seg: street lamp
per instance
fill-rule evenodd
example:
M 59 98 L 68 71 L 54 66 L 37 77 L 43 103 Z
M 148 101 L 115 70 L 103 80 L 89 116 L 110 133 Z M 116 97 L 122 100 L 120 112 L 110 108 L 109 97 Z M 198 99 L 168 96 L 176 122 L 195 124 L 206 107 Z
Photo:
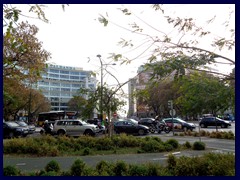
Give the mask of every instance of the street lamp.
M 101 88 L 100 96 L 101 94 L 100 105 L 100 116 L 102 122 L 103 120 L 103 107 L 102 109 L 103 105 L 103 65 L 117 65 L 115 63 L 111 64 L 103 64 L 102 62 L 101 55 L 99 54 L 96 56 L 99 58 L 101 66 L 101 82 L 100 80 L 101 85 L 100 90 Z

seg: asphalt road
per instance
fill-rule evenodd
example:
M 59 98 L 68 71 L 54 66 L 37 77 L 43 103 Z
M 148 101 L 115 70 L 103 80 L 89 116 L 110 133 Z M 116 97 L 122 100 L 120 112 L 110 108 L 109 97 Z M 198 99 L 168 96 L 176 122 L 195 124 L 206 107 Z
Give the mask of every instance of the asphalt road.
M 62 170 L 70 169 L 71 166 L 76 159 L 81 159 L 89 166 L 95 167 L 97 163 L 103 160 L 111 162 L 115 162 L 119 160 L 122 160 L 128 163 L 135 164 L 150 162 L 155 163 L 160 163 L 164 165 L 166 161 L 168 153 L 158 153 L 136 154 L 114 155 L 107 155 L 85 156 L 63 157 L 34 157 L 30 158 L 24 157 L 11 157 L 3 156 L 3 166 L 9 165 L 13 165 L 17 167 L 21 170 L 27 172 L 39 170 L 43 170 L 47 163 L 52 160 L 56 160 L 59 164 Z M 180 144 L 188 141 L 191 143 L 200 140 L 206 144 L 207 150 L 200 151 L 196 151 L 190 150 L 186 151 L 172 152 L 176 156 L 197 156 L 201 155 L 206 152 L 225 153 L 235 153 L 235 141 L 233 140 L 215 139 L 203 137 L 199 138 L 199 137 L 175 137 L 174 138 L 178 140 Z M 165 141 L 174 136 L 170 135 L 161 136 L 161 140 Z

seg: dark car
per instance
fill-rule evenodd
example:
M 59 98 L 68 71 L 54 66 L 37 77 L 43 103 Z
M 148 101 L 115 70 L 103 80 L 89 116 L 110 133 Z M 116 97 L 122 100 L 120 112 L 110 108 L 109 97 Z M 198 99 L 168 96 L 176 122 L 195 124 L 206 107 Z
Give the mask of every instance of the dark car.
M 26 137 L 28 134 L 28 128 L 19 126 L 16 122 L 12 122 L 8 121 L 7 122 L 3 122 L 3 137 L 6 138 L 22 137 Z
M 156 128 L 157 122 L 154 118 L 141 118 L 138 122 L 138 124 L 144 125 L 149 127 L 150 128 L 150 132 L 153 133 L 154 133 Z
M 228 121 L 215 117 L 204 117 L 200 120 L 199 125 L 202 128 L 207 128 L 209 126 L 221 126 L 221 128 L 227 128 L 232 125 L 231 124 L 229 121 Z
M 156 124 L 155 119 L 151 118 L 142 118 L 137 122 L 142 125 L 148 126 L 148 127 Z
M 29 134 L 33 134 L 34 133 L 36 129 L 35 125 L 29 125 L 25 122 L 23 121 L 16 121 L 17 124 L 23 127 L 29 128 L 28 129 Z
M 149 132 L 149 127 L 142 125 L 139 124 L 132 121 L 126 120 L 120 120 L 122 121 L 118 121 L 114 123 L 114 130 L 117 134 L 121 133 L 132 134 L 142 135 L 150 133 Z
M 190 123 L 183 120 L 179 118 L 166 118 L 161 121 L 165 122 L 171 129 L 174 127 L 174 129 L 186 131 L 188 130 L 192 130 L 191 131 L 196 128 L 196 125 L 194 123 Z
M 101 124 L 101 120 L 97 119 L 88 119 L 86 122 L 90 124 L 98 125 Z

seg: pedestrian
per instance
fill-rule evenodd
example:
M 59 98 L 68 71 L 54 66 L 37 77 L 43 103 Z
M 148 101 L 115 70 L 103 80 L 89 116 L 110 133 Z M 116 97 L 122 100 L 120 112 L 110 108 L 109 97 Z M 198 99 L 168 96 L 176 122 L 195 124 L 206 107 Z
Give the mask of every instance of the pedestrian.
M 52 129 L 51 128 L 50 124 L 49 124 L 48 120 L 45 120 L 43 127 L 43 129 L 44 129 L 46 134 L 51 134 Z M 53 127 L 52 126 L 52 128 L 53 128 Z

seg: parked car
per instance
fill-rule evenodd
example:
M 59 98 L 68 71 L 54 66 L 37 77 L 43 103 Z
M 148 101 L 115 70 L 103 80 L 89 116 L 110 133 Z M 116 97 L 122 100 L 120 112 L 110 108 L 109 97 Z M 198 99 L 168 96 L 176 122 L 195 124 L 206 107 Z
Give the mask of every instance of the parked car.
M 209 126 L 221 126 L 221 128 L 227 128 L 232 125 L 231 124 L 229 121 L 228 121 L 215 117 L 205 117 L 201 119 L 199 123 L 199 126 L 202 128 L 207 128 Z
M 77 119 L 79 120 L 71 120 L 67 119 L 65 120 L 59 120 L 55 121 L 55 123 L 53 127 L 53 133 L 59 135 L 76 136 L 85 135 L 89 135 L 94 136 L 99 130 L 98 126 L 91 124 L 89 124 L 84 121 Z
M 121 121 L 116 121 L 114 124 L 114 130 L 117 134 L 121 133 L 132 134 L 136 134 L 141 135 L 148 134 L 149 132 L 149 127 L 142 125 L 139 124 L 128 120 L 119 120 Z
M 140 118 L 140 121 L 139 119 L 138 124 L 144 125 L 149 127 L 149 131 L 152 133 L 154 133 L 156 129 L 157 121 L 153 118 Z
M 233 122 L 235 119 L 234 115 L 232 114 L 224 114 L 223 118 L 224 120 L 228 120 Z
M 88 119 L 86 122 L 89 124 L 93 124 L 97 126 L 98 126 L 99 130 L 97 133 L 103 133 L 101 132 L 105 133 L 106 128 L 105 127 L 101 122 L 101 120 L 97 119 Z
M 194 123 L 190 123 L 183 120 L 179 118 L 165 118 L 161 120 L 164 121 L 170 128 L 171 130 L 174 126 L 174 129 L 186 131 L 188 130 L 192 130 L 191 131 L 196 128 L 196 125 Z
M 16 123 L 22 127 L 24 127 L 28 128 L 28 132 L 29 134 L 33 134 L 34 133 L 36 129 L 35 125 L 29 125 L 25 122 L 23 121 L 16 121 Z
M 114 122 L 121 121 L 128 121 L 134 123 L 134 124 L 138 124 L 138 121 L 134 119 L 130 118 L 120 118 L 118 119 Z
M 7 122 L 3 122 L 3 137 L 6 138 L 22 137 L 26 137 L 28 134 L 28 128 L 19 126 L 16 122 L 6 121 Z

